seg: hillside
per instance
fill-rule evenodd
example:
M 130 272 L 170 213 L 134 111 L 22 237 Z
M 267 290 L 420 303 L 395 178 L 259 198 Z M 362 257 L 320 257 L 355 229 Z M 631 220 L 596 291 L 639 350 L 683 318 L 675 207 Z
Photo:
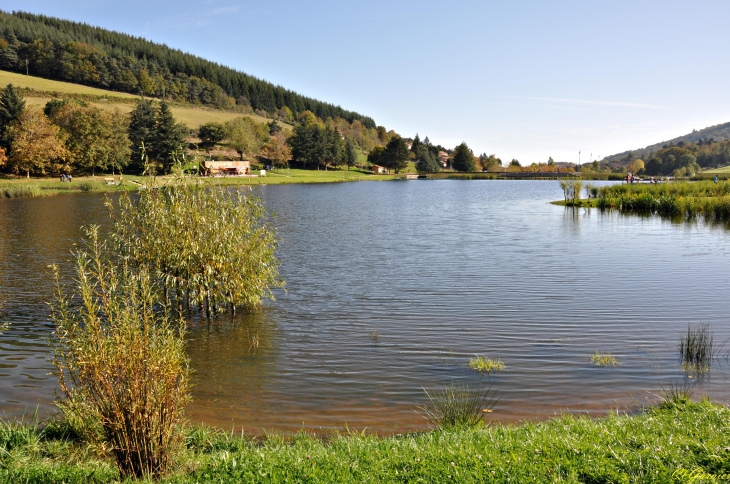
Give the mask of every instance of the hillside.
M 346 110 L 338 106 L 308 97 L 236 70 L 148 40 L 76 22 L 22 12 L 8 13 L 0 10 L 0 69 L 25 73 L 27 67 L 31 75 L 48 79 L 64 81 L 125 93 L 160 97 L 164 96 L 175 101 L 221 107 L 248 107 L 265 116 L 279 112 L 295 117 L 308 109 L 321 119 L 342 118 L 351 123 L 356 120 L 368 128 L 376 127 L 373 119 L 356 112 Z
M 712 139 L 716 142 L 725 141 L 730 139 L 730 122 L 698 130 L 694 130 L 690 133 L 676 138 L 650 145 L 644 148 L 618 153 L 604 158 L 604 161 L 619 161 L 626 157 L 630 152 L 636 158 L 646 159 L 650 153 L 654 153 L 664 146 L 675 145 L 680 142 L 691 143 L 696 143 L 701 140 L 708 140 Z
M 104 109 L 111 110 L 116 108 L 125 113 L 131 112 L 139 99 L 139 96 L 96 88 L 72 83 L 56 81 L 4 71 L 0 71 L 0 89 L 10 84 L 22 88 L 27 105 L 44 106 L 51 98 L 70 96 L 81 97 L 94 106 Z M 222 110 L 210 107 L 186 105 L 181 103 L 175 103 L 170 107 L 177 121 L 184 123 L 193 130 L 205 123 L 212 122 L 222 123 L 243 115 L 239 112 Z M 244 114 L 259 122 L 268 122 L 271 120 L 255 114 Z M 288 132 L 292 129 L 290 125 L 281 122 L 283 129 Z

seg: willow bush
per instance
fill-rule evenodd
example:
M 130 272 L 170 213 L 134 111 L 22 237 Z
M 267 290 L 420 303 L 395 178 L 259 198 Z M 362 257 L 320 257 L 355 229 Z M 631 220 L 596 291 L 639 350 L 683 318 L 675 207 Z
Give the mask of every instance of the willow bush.
M 87 230 L 86 248 L 76 254 L 75 296 L 69 294 L 61 283 L 58 269 L 54 267 L 57 285 L 56 297 L 51 306 L 55 332 L 51 342 L 54 352 L 53 362 L 56 367 L 62 393 L 57 403 L 69 424 L 83 437 L 114 458 L 124 476 L 156 477 L 165 473 L 184 443 L 183 426 L 183 409 L 189 398 L 189 368 L 184 346 L 185 323 L 182 319 L 173 317 L 161 303 L 149 273 L 143 269 L 133 269 L 108 254 L 105 242 L 100 241 L 97 226 Z
M 181 310 L 197 307 L 207 315 L 227 309 L 258 306 L 265 298 L 274 299 L 272 289 L 282 287 L 284 282 L 278 278 L 277 239 L 275 229 L 267 222 L 267 214 L 260 199 L 239 189 L 227 189 L 180 175 L 164 186 L 151 186 L 142 192 L 136 203 L 127 193 L 121 196 L 119 208 L 115 210 L 111 202 L 107 202 L 114 220 L 112 238 L 121 257 L 134 267 L 146 267 L 155 278 L 165 300 Z

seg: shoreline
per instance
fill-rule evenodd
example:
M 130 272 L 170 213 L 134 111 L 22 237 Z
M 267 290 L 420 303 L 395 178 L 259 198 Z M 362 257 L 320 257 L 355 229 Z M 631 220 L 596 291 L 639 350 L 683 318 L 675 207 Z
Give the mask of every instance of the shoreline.
M 303 432 L 288 437 L 275 434 L 254 438 L 204 426 L 186 427 L 185 447 L 178 455 L 177 466 L 159 482 L 448 482 L 632 482 L 689 482 L 688 477 L 701 475 L 708 479 L 726 479 L 730 456 L 727 450 L 730 431 L 730 408 L 710 401 L 690 402 L 686 396 L 665 394 L 662 402 L 633 415 L 614 412 L 600 418 L 561 416 L 537 423 L 529 422 L 513 425 L 490 424 L 469 428 L 432 429 L 424 432 L 384 436 L 345 431 L 322 437 Z M 0 479 L 4 482 L 119 482 L 120 476 L 111 457 L 81 441 L 63 421 L 51 420 L 45 427 L 21 422 L 0 424 Z M 149 482 L 128 478 L 125 482 Z

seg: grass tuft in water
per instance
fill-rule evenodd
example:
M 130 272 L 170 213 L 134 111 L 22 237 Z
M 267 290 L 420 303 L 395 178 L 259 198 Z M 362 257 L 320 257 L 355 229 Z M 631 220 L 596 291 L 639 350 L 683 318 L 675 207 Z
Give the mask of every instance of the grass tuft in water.
M 378 345 L 380 342 L 380 334 L 378 330 L 373 330 L 370 335 L 370 338 L 372 342 L 374 345 Z
M 688 325 L 687 331 L 681 335 L 678 344 L 678 348 L 679 358 L 685 371 L 701 372 L 705 372 L 710 370 L 713 353 L 713 345 L 714 335 L 709 323 L 704 323 L 694 327 Z
M 670 383 L 667 389 L 662 386 L 660 396 L 662 400 L 660 406 L 663 408 L 681 407 L 691 403 L 691 398 L 694 393 L 694 386 L 690 383 Z
M 481 373 L 485 373 L 500 372 L 504 370 L 505 366 L 503 362 L 499 359 L 495 360 L 478 355 L 474 358 L 471 358 L 469 362 L 469 368 L 473 370 L 479 371 Z
M 597 350 L 590 358 L 591 363 L 597 366 L 604 367 L 612 366 L 617 366 L 617 361 L 614 356 L 609 353 L 601 353 Z
M 492 412 L 499 399 L 491 389 L 491 385 L 485 387 L 480 383 L 475 389 L 466 384 L 452 382 L 439 389 L 430 392 L 424 389 L 429 401 L 425 405 L 417 407 L 420 414 L 436 427 L 442 429 L 466 427 L 472 427 L 482 423 L 485 415 Z

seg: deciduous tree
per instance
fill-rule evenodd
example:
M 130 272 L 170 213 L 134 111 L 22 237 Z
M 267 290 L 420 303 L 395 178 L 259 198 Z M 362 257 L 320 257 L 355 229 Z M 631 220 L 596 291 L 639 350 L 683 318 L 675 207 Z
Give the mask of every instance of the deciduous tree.
M 45 175 L 47 169 L 52 168 L 51 161 L 60 159 L 62 160 L 68 158 L 68 153 L 59 137 L 60 128 L 51 122 L 38 107 L 31 106 L 24 109 L 18 118 L 10 124 L 6 132 L 6 136 L 10 143 L 10 156 L 8 160 L 13 173 L 25 172 L 28 177 L 31 171 Z
M 244 153 L 249 156 L 254 156 L 258 154 L 263 146 L 269 141 L 268 127 L 266 123 L 256 123 L 251 117 L 239 117 L 225 123 L 226 138 L 228 145 L 238 153 L 243 160 Z
M 225 128 L 222 123 L 210 122 L 200 126 L 198 130 L 198 136 L 201 140 L 201 144 L 205 147 L 206 151 L 210 151 L 215 145 L 225 139 Z

